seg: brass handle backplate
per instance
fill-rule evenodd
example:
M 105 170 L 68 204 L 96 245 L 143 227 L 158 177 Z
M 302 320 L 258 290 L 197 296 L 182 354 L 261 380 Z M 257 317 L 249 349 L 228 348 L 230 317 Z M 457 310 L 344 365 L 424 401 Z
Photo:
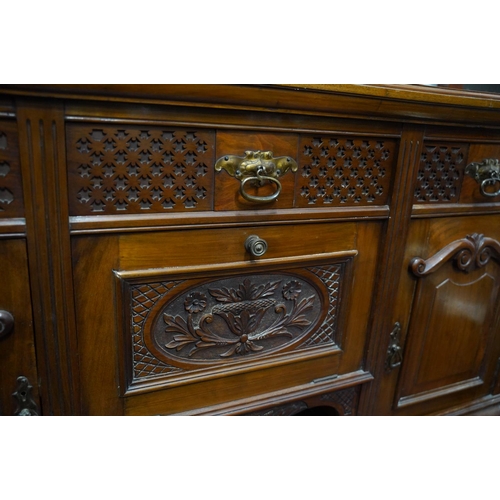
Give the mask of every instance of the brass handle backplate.
M 0 310 L 0 339 L 7 336 L 12 332 L 14 325 L 14 318 L 12 314 L 4 310 Z
M 500 161 L 497 159 L 486 159 L 479 163 L 474 162 L 469 164 L 465 169 L 465 173 L 475 179 L 480 185 L 480 190 L 482 195 L 488 197 L 495 197 L 500 195 Z M 496 191 L 491 191 L 492 188 Z
M 285 174 L 289 170 L 295 172 L 299 169 L 297 163 L 291 157 L 283 156 L 274 158 L 272 151 L 246 151 L 244 157 L 240 157 L 232 155 L 227 155 L 218 159 L 215 165 L 215 170 L 219 171 L 223 169 L 230 175 L 240 180 L 240 194 L 246 200 L 255 203 L 270 203 L 277 199 L 281 191 L 282 187 L 278 178 Z M 265 196 L 256 196 L 249 193 L 246 187 L 253 186 L 261 186 L 267 183 L 274 184 L 275 191 L 271 195 Z
M 15 416 L 39 416 L 40 411 L 33 397 L 32 392 L 33 387 L 27 378 L 23 376 L 19 376 L 17 379 L 17 386 L 16 391 L 11 395 L 17 400 L 17 408 L 15 412 Z
M 390 335 L 390 341 L 386 357 L 386 371 L 389 372 L 398 367 L 402 364 L 402 349 L 400 345 L 400 340 L 401 326 L 399 322 L 396 322 L 392 331 Z

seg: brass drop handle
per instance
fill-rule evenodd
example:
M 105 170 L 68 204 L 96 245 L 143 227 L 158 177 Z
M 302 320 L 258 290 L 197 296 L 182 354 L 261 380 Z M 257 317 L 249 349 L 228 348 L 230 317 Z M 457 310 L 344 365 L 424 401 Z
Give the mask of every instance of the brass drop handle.
M 497 159 L 486 159 L 479 163 L 474 162 L 469 164 L 465 169 L 465 173 L 475 179 L 480 185 L 480 190 L 482 195 L 488 197 L 495 197 L 500 195 L 500 161 Z M 486 188 L 495 189 L 497 191 L 487 191 Z
M 268 203 L 273 201 L 278 198 L 282 188 L 281 184 L 278 179 L 273 177 L 262 175 L 263 170 L 258 170 L 255 177 L 248 177 L 242 180 L 240 187 L 240 193 L 244 199 L 251 202 L 260 203 Z M 276 190 L 272 195 L 259 197 L 259 196 L 252 195 L 245 190 L 245 185 L 248 183 L 260 186 L 264 185 L 266 181 L 276 185 Z
M 240 157 L 232 155 L 227 155 L 218 159 L 215 165 L 215 170 L 220 172 L 223 168 L 227 173 L 240 181 L 240 194 L 246 200 L 253 203 L 264 204 L 275 201 L 281 193 L 282 186 L 278 178 L 285 174 L 289 170 L 294 172 L 298 170 L 298 165 L 292 158 L 285 156 L 274 158 L 272 151 L 246 151 L 244 157 Z M 274 185 L 274 191 L 271 195 L 265 196 L 258 196 L 250 194 L 247 188 L 251 186 L 262 186 L 269 183 Z
M 9 312 L 4 310 L 0 310 L 0 339 L 5 337 L 9 335 L 12 331 L 14 326 L 14 319 L 13 315 Z
M 245 242 L 245 248 L 252 256 L 257 257 L 264 255 L 268 247 L 267 242 L 263 239 L 256 235 L 250 235 Z

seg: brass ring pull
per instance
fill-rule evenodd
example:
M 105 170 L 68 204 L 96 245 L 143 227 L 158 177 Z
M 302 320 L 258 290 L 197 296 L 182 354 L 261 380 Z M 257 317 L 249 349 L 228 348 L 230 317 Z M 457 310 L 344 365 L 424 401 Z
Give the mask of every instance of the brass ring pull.
M 281 184 L 278 179 L 270 176 L 260 175 L 258 171 L 256 177 L 247 177 L 241 180 L 240 193 L 244 199 L 251 202 L 260 203 L 266 203 L 271 202 L 278 198 L 282 188 Z M 245 185 L 250 182 L 251 183 L 258 182 L 259 185 L 263 185 L 267 181 L 276 184 L 277 188 L 275 192 L 271 195 L 261 197 L 252 195 L 245 191 Z
M 488 197 L 496 197 L 500 195 L 500 161 L 497 159 L 486 159 L 479 163 L 473 162 L 466 167 L 465 173 L 475 179 L 480 185 L 480 190 L 482 195 Z M 487 191 L 488 186 L 497 186 L 498 188 L 495 192 Z
M 223 169 L 230 175 L 241 181 L 240 194 L 244 199 L 253 203 L 263 204 L 272 202 L 276 200 L 281 192 L 282 186 L 278 179 L 282 176 L 289 170 L 296 172 L 298 169 L 298 164 L 292 158 L 284 156 L 274 158 L 272 151 L 246 151 L 244 157 L 240 157 L 232 155 L 227 155 L 218 159 L 215 165 L 215 170 L 219 171 Z M 269 183 L 274 184 L 276 189 L 273 194 L 266 196 L 256 196 L 249 193 L 247 189 L 248 185 L 256 185 L 261 186 Z
M 481 183 L 480 188 L 481 192 L 484 196 L 493 197 L 500 195 L 500 178 L 495 178 L 493 177 L 489 179 L 484 179 Z M 486 186 L 493 186 L 497 185 L 498 183 L 498 187 L 497 191 L 493 192 L 486 191 Z

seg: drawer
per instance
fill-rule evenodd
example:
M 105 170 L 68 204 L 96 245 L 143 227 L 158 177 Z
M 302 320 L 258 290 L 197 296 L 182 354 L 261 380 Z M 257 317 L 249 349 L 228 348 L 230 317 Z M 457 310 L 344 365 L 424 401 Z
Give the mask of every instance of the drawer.
M 425 205 L 439 204 L 460 205 L 464 206 L 494 204 L 500 203 L 500 173 L 500 144 L 473 142 L 466 142 L 432 141 L 428 140 L 424 144 L 416 181 L 414 196 L 414 201 L 417 210 L 425 210 Z
M 67 127 L 66 145 L 68 164 L 69 202 L 70 215 L 74 217 L 144 214 L 159 214 L 279 209 L 388 206 L 398 152 L 397 138 L 344 132 L 318 133 L 266 132 L 255 130 L 230 130 L 193 127 L 146 125 L 137 128 L 125 123 L 111 126 L 69 123 Z M 248 154 L 258 156 L 265 151 L 268 164 L 266 181 L 251 175 L 239 177 L 240 172 L 217 167 L 217 160 L 227 157 L 245 159 Z M 290 169 L 276 173 L 279 168 L 275 162 L 281 158 L 289 159 Z M 259 199 L 271 198 L 263 202 L 248 201 L 244 193 Z
M 99 403 L 91 397 L 92 386 L 98 381 L 102 394 L 108 392 L 117 410 L 127 413 L 176 413 L 251 398 L 267 398 L 270 392 L 288 391 L 320 382 L 317 391 L 326 390 L 321 380 L 347 377 L 352 383 L 368 379 L 362 365 L 375 280 L 377 249 L 372 243 L 380 236 L 380 223 L 361 223 L 311 224 L 269 225 L 144 233 L 115 236 L 75 238 L 73 251 L 75 264 L 75 288 L 79 301 L 77 308 L 78 333 L 85 390 L 89 390 L 89 413 L 111 412 L 105 397 Z M 267 251 L 261 256 L 253 256 L 244 245 L 252 235 L 267 243 Z

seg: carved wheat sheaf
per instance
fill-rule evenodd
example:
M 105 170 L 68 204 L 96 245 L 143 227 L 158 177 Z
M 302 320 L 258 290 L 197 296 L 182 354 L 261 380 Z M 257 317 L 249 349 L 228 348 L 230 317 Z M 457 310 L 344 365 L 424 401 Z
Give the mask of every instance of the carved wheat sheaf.
M 70 209 L 72 215 L 127 213 L 142 213 L 197 210 L 208 210 L 212 208 L 213 157 L 215 136 L 213 131 L 152 127 L 138 129 L 123 127 L 96 127 L 72 125 L 67 128 L 67 144 L 70 181 Z
M 199 280 L 183 280 L 132 285 L 130 289 L 131 296 L 132 368 L 134 380 L 175 374 L 180 371 L 194 370 L 231 362 L 242 362 L 258 357 L 291 350 L 327 345 L 335 345 L 337 332 L 337 320 L 341 278 L 344 272 L 345 263 L 308 268 L 299 274 L 289 273 L 260 274 L 211 280 L 200 283 Z

